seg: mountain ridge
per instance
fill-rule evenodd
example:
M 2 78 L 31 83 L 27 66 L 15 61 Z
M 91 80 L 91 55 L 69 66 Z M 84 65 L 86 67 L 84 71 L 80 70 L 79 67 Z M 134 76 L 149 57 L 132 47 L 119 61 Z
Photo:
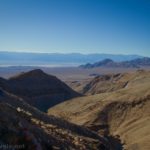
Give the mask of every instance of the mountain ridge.
M 91 64 L 92 63 L 88 63 L 84 65 L 80 65 L 79 67 L 87 69 L 92 68 L 102 67 L 106 67 L 111 68 L 109 67 L 117 68 L 121 67 L 119 68 L 138 68 L 146 66 L 150 66 L 150 58 L 148 57 L 142 57 L 144 58 L 139 58 L 128 61 L 116 62 L 110 59 L 105 59 L 101 61 L 99 61 L 95 63 Z
M 7 79 L 0 78 L 0 86 L 5 90 L 9 92 L 19 96 L 23 98 L 30 104 L 40 109 L 41 110 L 45 111 L 48 109 L 47 108 L 51 107 L 56 104 L 65 100 L 66 100 L 70 99 L 74 97 L 81 96 L 81 95 L 74 91 L 68 86 L 63 82 L 54 76 L 46 74 L 42 70 L 38 69 L 23 73 Z

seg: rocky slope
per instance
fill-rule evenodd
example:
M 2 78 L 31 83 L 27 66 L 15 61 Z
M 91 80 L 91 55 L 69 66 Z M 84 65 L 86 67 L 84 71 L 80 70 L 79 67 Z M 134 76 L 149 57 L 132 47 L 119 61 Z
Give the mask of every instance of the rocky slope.
M 7 92 L 0 88 L 0 144 L 3 145 L 3 149 L 9 146 L 10 149 L 19 149 L 17 148 L 28 150 L 57 150 L 59 149 L 64 150 L 68 149 L 69 150 L 75 150 L 77 149 L 82 150 L 93 149 L 98 150 L 109 149 L 109 143 L 105 139 L 93 132 L 87 129 L 77 125 L 73 124 L 61 119 L 59 119 L 53 116 L 48 116 L 44 113 L 26 103 L 23 99 L 19 97 Z
M 137 70 L 136 72 L 130 73 L 122 73 L 112 74 L 100 75 L 96 77 L 95 78 L 85 82 L 85 83 L 81 85 L 76 85 L 78 84 L 73 85 L 73 82 L 71 87 L 77 91 L 83 94 L 88 95 L 100 94 L 101 93 L 112 92 L 120 89 L 127 88 L 128 84 L 137 78 L 139 78 L 144 75 L 145 77 L 150 76 L 148 75 L 150 74 L 145 72 L 145 76 L 143 70 Z
M 75 97 L 79 96 L 81 95 L 74 91 L 64 83 L 54 76 L 49 75 L 45 73 L 41 70 L 37 69 L 38 70 L 35 70 L 20 74 L 7 80 L 5 79 L 0 78 L 0 87 L 1 87 L 5 90 L 18 96 L 23 98 L 30 104 L 34 106 L 43 111 L 45 111 L 50 107 L 51 107 L 59 103 L 72 98 Z
M 80 98 L 76 98 L 72 100 L 57 105 L 49 110 L 49 114 L 54 114 L 59 117 L 63 118 L 77 124 L 85 126 L 94 131 L 95 131 L 101 135 L 108 138 L 111 142 L 111 146 L 115 149 L 136 150 L 150 150 L 149 138 L 150 140 L 150 108 L 149 110 L 150 104 L 150 72 L 141 70 L 133 73 L 128 74 L 117 75 L 119 76 L 113 75 L 108 75 L 108 82 L 111 76 L 112 81 L 115 81 L 115 83 L 109 84 L 104 87 L 104 80 L 107 84 L 106 78 L 100 78 L 98 87 L 94 88 L 98 90 L 96 93 L 101 93 L 96 95 L 93 89 L 94 94 L 94 95 L 87 96 Z M 122 143 L 123 146 L 121 148 L 119 143 Z M 88 91 L 89 93 L 92 91 Z M 117 141 L 122 140 L 119 142 Z

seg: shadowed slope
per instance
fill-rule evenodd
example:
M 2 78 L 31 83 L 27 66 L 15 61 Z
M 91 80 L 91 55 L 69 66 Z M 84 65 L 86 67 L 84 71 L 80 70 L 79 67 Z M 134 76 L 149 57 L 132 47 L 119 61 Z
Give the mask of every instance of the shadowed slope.
M 23 73 L 17 76 L 11 78 L 7 80 L 1 79 L 0 82 L 0 86 L 5 90 L 9 92 L 19 96 L 23 98 L 30 104 L 38 108 L 43 111 L 45 111 L 50 107 L 64 101 L 65 100 L 71 99 L 72 98 L 81 95 L 74 91 L 70 88 L 64 83 L 58 79 L 54 76 L 49 75 L 45 73 L 41 70 L 37 69 L 26 73 Z
M 72 149 L 74 150 L 79 149 L 85 150 L 90 149 L 101 150 L 104 148 L 107 150 L 107 141 L 103 138 L 99 136 L 95 133 L 85 128 L 73 124 L 61 119 L 59 119 L 53 116 L 48 116 L 44 113 L 41 112 L 28 104 L 22 99 L 1 89 L 0 90 L 0 134 L 0 142 L 4 145 L 8 144 L 13 145 L 23 145 L 25 149 L 30 150 L 30 149 L 34 150 L 39 149 L 39 150 L 62 149 Z

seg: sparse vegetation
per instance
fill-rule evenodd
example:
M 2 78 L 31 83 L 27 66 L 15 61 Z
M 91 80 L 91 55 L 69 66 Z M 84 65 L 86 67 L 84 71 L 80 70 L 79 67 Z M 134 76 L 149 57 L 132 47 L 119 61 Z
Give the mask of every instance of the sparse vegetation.
M 70 121 L 77 124 L 82 125 L 108 138 L 110 142 L 113 149 L 132 149 L 136 144 L 137 149 L 148 150 L 150 147 L 149 143 L 150 129 L 149 131 L 150 120 L 149 116 L 150 112 L 149 108 L 150 104 L 150 71 L 139 70 L 138 71 L 131 73 L 109 75 L 97 77 L 88 83 L 89 88 L 87 91 L 88 96 L 73 99 L 67 102 L 62 103 L 50 109 L 49 110 L 49 114 L 55 114 L 53 115 L 66 118 L 65 112 L 67 113 Z

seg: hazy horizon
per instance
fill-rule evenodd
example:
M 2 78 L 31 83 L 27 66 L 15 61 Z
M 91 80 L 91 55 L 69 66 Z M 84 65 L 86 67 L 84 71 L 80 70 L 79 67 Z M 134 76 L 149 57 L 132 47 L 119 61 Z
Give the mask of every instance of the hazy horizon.
M 82 65 L 88 63 L 93 63 L 101 61 L 105 59 L 111 59 L 116 62 L 127 61 L 139 58 L 143 58 L 143 56 L 137 55 L 128 55 L 110 54 L 104 54 L 96 53 L 90 54 L 72 53 L 42 53 L 20 52 L 0 52 L 0 66 L 6 67 L 7 66 L 38 66 L 57 67 L 74 67 Z
M 26 53 L 41 54 L 63 54 L 61 55 L 65 54 L 63 55 L 74 54 L 89 55 L 93 55 L 97 54 L 100 55 L 98 54 L 107 55 L 123 55 L 127 56 L 130 55 L 134 55 L 146 57 L 146 55 L 142 55 L 134 53 L 109 53 L 101 52 L 103 53 L 99 52 L 74 52 L 76 51 L 72 52 L 51 52 L 37 51 L 16 51 L 4 50 L 6 51 L 0 50 L 0 53 L 6 52 L 7 53 Z M 147 57 L 149 57 L 148 55 Z

